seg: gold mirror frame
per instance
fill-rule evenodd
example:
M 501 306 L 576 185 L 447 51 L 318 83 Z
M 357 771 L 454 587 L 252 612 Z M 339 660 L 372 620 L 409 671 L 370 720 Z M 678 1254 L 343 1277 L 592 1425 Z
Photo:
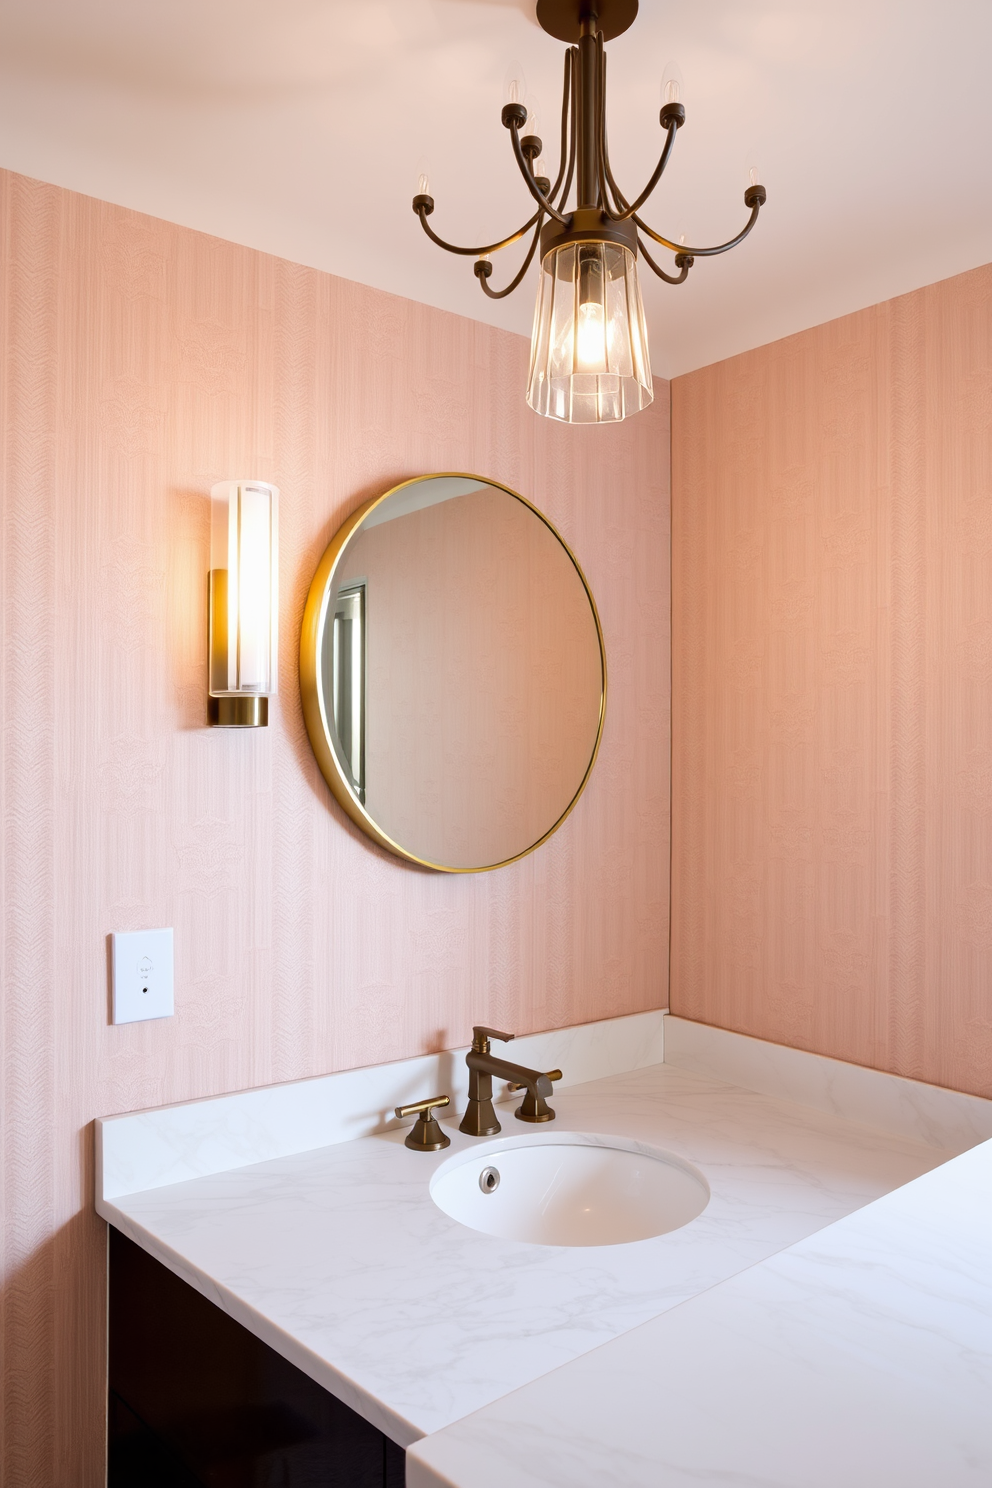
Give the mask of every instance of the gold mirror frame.
M 339 805 L 359 828 L 376 843 L 398 857 L 428 870 L 454 874 L 489 872 L 515 862 L 535 851 L 561 827 L 584 791 L 599 753 L 605 719 L 607 687 L 607 664 L 603 632 L 595 600 L 585 575 L 571 548 L 548 517 L 522 494 L 496 480 L 464 472 L 438 472 L 406 480 L 364 503 L 351 514 L 335 534 L 321 558 L 308 593 L 301 630 L 300 651 L 300 691 L 306 727 L 318 766 Z M 584 588 L 594 620 L 599 647 L 602 679 L 597 733 L 591 756 L 581 781 L 566 809 L 543 835 L 520 853 L 495 863 L 472 867 L 454 867 L 424 859 L 402 847 L 383 831 L 355 797 L 341 769 L 324 727 L 318 684 L 320 640 L 324 613 L 332 590 L 337 566 L 349 543 L 371 511 L 408 486 L 439 478 L 458 478 L 476 481 L 503 491 L 526 506 L 552 533 L 568 556 Z

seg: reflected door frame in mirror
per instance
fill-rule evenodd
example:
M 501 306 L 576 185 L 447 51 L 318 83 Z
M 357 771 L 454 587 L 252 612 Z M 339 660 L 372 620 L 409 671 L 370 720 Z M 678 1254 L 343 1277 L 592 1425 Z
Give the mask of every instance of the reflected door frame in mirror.
M 310 587 L 302 624 L 300 646 L 300 688 L 305 723 L 317 763 L 338 804 L 367 836 L 394 855 L 425 869 L 454 874 L 486 872 L 509 865 L 532 853 L 552 836 L 570 815 L 586 786 L 598 756 L 605 719 L 607 688 L 607 662 L 602 628 L 594 596 L 574 552 L 548 517 L 534 504 L 518 492 L 496 480 L 463 472 L 439 472 L 405 480 L 357 508 L 336 532 L 321 558 Z M 522 504 L 551 532 L 572 564 L 588 599 L 599 648 L 601 685 L 595 741 L 584 774 L 567 805 L 548 829 L 522 850 L 499 861 L 469 867 L 444 864 L 417 855 L 389 836 L 357 797 L 349 761 L 340 760 L 323 710 L 321 676 L 323 638 L 338 570 L 351 541 L 374 510 L 407 487 L 438 479 L 474 481 L 503 492 Z

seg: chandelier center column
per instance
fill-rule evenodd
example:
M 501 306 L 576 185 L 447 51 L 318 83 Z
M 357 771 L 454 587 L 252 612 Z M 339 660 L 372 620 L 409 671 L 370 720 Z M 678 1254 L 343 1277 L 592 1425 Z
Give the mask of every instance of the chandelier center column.
M 597 36 L 597 16 L 583 15 L 578 46 L 577 131 L 577 183 L 579 208 L 595 208 L 601 206 L 597 150 L 599 67 Z

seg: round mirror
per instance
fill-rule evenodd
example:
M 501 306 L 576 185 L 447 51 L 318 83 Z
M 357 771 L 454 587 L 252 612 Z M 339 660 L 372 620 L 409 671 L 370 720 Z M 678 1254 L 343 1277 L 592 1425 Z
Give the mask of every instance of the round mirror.
M 333 538 L 311 584 L 301 636 L 301 689 L 307 729 L 321 770 L 343 809 L 379 844 L 417 864 L 449 872 L 481 871 L 508 863 L 534 849 L 559 826 L 581 793 L 598 751 L 605 706 L 606 674 L 602 635 L 592 595 L 574 557 L 551 523 L 524 498 L 493 482 L 462 474 L 411 479 L 356 511 Z

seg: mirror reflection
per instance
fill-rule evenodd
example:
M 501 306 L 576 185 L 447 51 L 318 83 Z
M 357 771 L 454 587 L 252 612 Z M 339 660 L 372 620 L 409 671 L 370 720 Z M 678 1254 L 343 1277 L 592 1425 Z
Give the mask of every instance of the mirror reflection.
M 435 476 L 406 483 L 355 515 L 332 542 L 310 590 L 301 654 L 304 707 L 317 758 L 338 799 L 361 826 L 384 845 L 418 862 L 456 872 L 498 866 L 532 849 L 557 826 L 581 791 L 598 747 L 605 692 L 605 670 L 598 619 L 585 581 L 563 540 L 533 506 L 506 488 L 470 476 Z

